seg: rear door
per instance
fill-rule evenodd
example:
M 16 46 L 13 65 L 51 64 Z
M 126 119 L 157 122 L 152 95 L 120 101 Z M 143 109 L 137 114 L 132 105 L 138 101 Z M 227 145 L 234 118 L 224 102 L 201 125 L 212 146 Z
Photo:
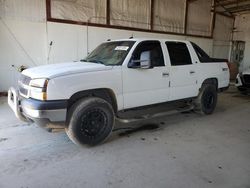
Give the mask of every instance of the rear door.
M 170 93 L 169 100 L 174 100 L 192 97 L 197 96 L 197 68 L 196 63 L 191 57 L 187 43 L 181 42 L 171 41 L 169 41 L 165 43 L 168 51 L 171 64 L 170 69 Z

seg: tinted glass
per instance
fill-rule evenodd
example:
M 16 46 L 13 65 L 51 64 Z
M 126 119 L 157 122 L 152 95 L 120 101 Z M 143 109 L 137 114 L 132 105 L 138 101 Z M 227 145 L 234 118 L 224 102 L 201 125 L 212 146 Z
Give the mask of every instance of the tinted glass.
M 211 60 L 209 56 L 196 44 L 192 42 L 191 43 L 201 63 L 202 62 L 206 62 Z
M 133 60 L 140 60 L 141 53 L 146 51 L 150 51 L 151 53 L 151 62 L 153 67 L 161 66 L 165 66 L 164 61 L 162 50 L 161 46 L 159 41 L 147 41 L 139 43 L 133 54 Z
M 110 42 L 104 43 L 100 45 L 89 54 L 85 59 L 81 60 L 82 61 L 97 63 L 100 63 L 106 65 L 121 65 L 129 52 L 134 44 L 136 42 L 132 41 L 113 41 L 115 42 Z
M 187 65 L 192 64 L 192 63 L 189 51 L 185 43 L 179 42 L 166 42 L 167 47 L 169 54 L 171 62 L 171 65 L 174 66 Z

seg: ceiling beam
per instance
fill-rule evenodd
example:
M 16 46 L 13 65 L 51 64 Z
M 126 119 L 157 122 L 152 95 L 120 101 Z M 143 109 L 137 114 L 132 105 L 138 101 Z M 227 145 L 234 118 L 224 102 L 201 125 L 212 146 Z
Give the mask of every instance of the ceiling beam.
M 187 3 L 191 3 L 199 0 L 187 0 Z
M 250 3 L 250 0 L 234 0 L 236 1 L 227 2 L 223 2 L 219 1 L 221 5 L 217 4 L 215 6 L 217 7 L 223 5 L 224 7 L 229 6 L 234 6 L 232 5 L 239 6 L 242 2 L 242 4 L 245 3 Z
M 221 3 L 226 2 L 228 2 L 228 0 L 219 0 Z
M 227 14 L 224 12 L 214 11 L 214 13 L 224 16 L 230 18 L 234 18 L 234 16 L 232 15 Z
M 246 5 L 244 5 L 232 8 L 229 8 L 228 11 L 232 12 L 230 13 L 235 13 L 245 11 L 250 10 L 250 4 Z
M 216 0 L 215 3 L 217 4 L 225 10 L 224 12 L 226 12 L 232 16 L 232 13 L 229 11 L 228 10 L 221 2 L 222 1 Z

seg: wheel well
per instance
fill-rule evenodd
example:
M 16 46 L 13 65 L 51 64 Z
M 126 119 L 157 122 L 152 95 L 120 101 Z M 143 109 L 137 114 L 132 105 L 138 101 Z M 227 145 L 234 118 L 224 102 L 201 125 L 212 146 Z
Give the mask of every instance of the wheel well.
M 216 90 L 218 90 L 218 79 L 216 78 L 209 78 L 205 80 L 204 80 L 201 87 L 205 84 L 211 84 L 216 86 Z
M 110 89 L 104 88 L 100 88 L 102 89 L 96 89 L 81 91 L 74 94 L 70 97 L 68 104 L 67 109 L 71 109 L 69 108 L 76 102 L 81 99 L 85 97 L 90 97 L 92 96 L 101 98 L 105 100 L 111 104 L 113 108 L 115 113 L 117 112 L 117 103 L 116 98 L 114 92 Z

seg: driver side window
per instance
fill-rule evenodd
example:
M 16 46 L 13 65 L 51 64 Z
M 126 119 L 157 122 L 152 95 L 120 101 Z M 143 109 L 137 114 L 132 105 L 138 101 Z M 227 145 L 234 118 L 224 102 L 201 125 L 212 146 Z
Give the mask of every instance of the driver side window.
M 161 46 L 159 41 L 146 41 L 139 43 L 133 54 L 133 60 L 140 60 L 141 56 L 141 53 L 146 51 L 150 51 L 151 61 L 152 66 L 155 67 L 161 66 L 165 66 L 164 61 L 162 50 Z

